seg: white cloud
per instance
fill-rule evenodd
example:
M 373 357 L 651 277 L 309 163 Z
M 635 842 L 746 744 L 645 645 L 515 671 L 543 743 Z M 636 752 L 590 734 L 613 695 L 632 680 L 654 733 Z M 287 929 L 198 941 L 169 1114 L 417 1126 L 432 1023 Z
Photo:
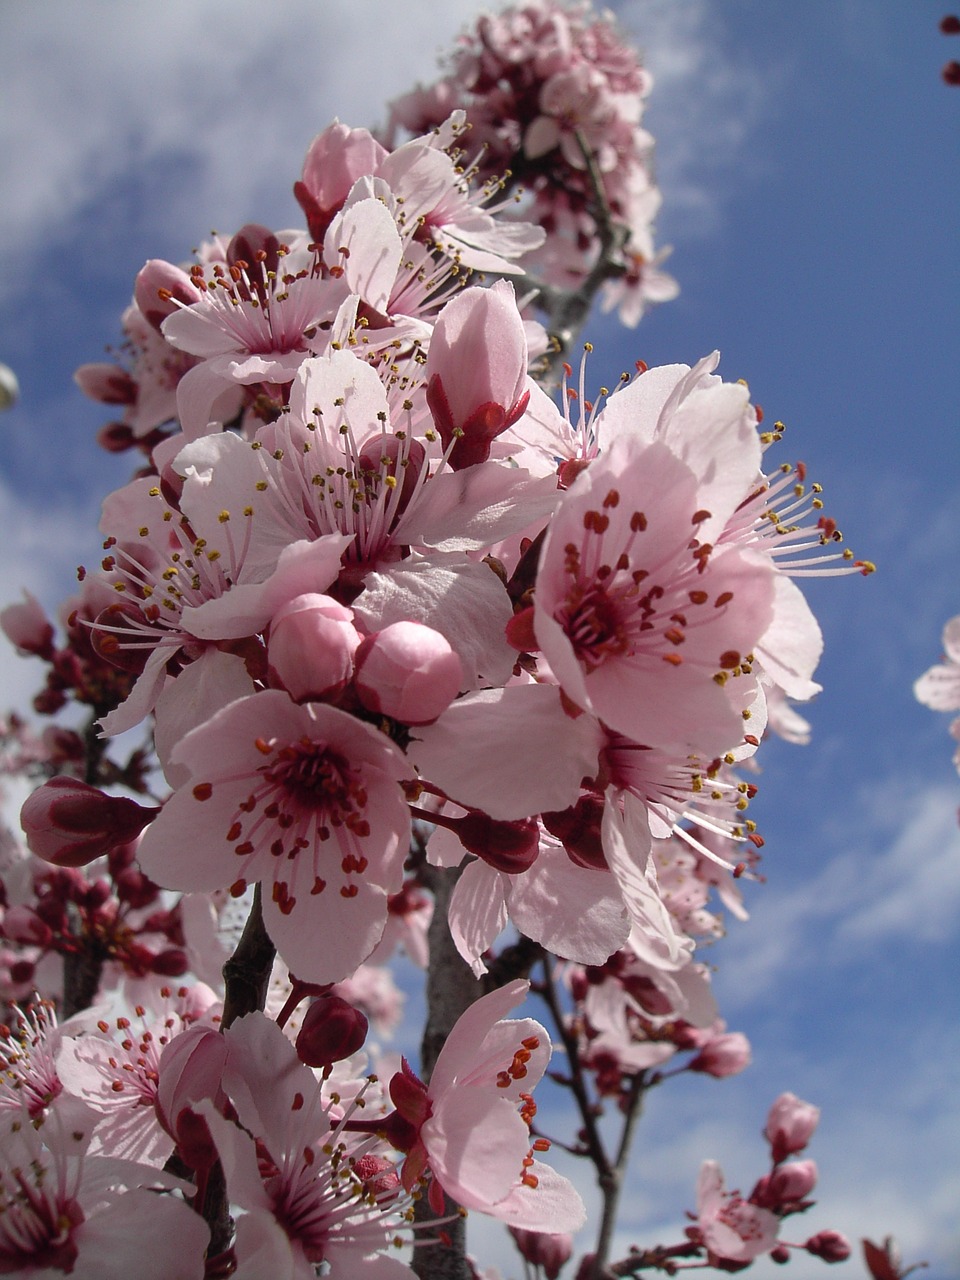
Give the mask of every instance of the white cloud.
M 294 209 L 290 189 L 309 139 L 336 115 L 355 124 L 372 125 L 383 118 L 386 101 L 420 79 L 434 77 L 436 55 L 476 10 L 473 0 L 449 0 L 443 7 L 417 0 L 399 6 L 366 0 L 349 5 L 326 5 L 317 0 L 284 0 L 268 7 L 255 0 L 167 0 L 163 5 L 130 5 L 120 0 L 51 0 L 47 4 L 9 7 L 4 15 L 4 112 L 0 120 L 0 151 L 4 156 L 4 200 L 0 215 L 0 245 L 13 280 L 36 262 L 22 251 L 65 233 L 78 212 L 115 198 L 118 185 L 132 174 L 170 170 L 169 191 L 159 206 L 144 212 L 160 225 L 174 218 L 196 236 L 219 222 L 229 228 L 253 216 L 266 193 Z
M 809 833 L 803 838 L 812 846 L 840 849 L 804 886 L 779 893 L 769 885 L 757 894 L 752 906 L 753 918 L 746 926 L 733 928 L 724 948 L 723 967 L 731 998 L 741 991 L 743 1004 L 753 1001 L 809 962 L 821 967 L 850 959 L 864 950 L 909 941 L 939 945 L 956 935 L 960 918 L 960 832 L 956 815 L 960 789 L 919 784 L 915 778 L 900 777 L 875 786 L 850 803 L 850 812 L 858 814 L 856 825 L 842 833 Z
M 665 198 L 661 222 L 669 223 L 672 235 L 707 235 L 719 231 L 723 194 L 757 167 L 757 159 L 747 145 L 764 109 L 769 107 L 773 87 L 784 67 L 751 65 L 745 52 L 724 39 L 727 14 L 715 0 L 694 0 L 680 5 L 674 0 L 628 0 L 617 7 L 618 19 L 635 40 L 654 79 L 645 122 L 657 139 L 656 176 Z
M 4 158 L 4 199 L 0 214 L 0 266 L 9 291 L 23 285 L 36 263 L 38 247 L 66 239 L 80 214 L 111 210 L 151 228 L 184 227 L 183 236 L 199 238 L 213 226 L 230 229 L 253 217 L 267 222 L 300 217 L 289 193 L 308 141 L 336 115 L 352 124 L 372 126 L 384 118 L 386 102 L 413 84 L 436 76 L 436 57 L 481 7 L 473 0 L 450 0 L 443 6 L 420 0 L 398 6 L 374 0 L 334 6 L 315 0 L 285 0 L 268 7 L 256 0 L 168 0 L 162 5 L 130 5 L 118 0 L 49 0 L 43 5 L 13 6 L 4 13 L 5 110 L 0 120 L 0 153 Z M 640 44 L 657 78 L 650 115 L 660 136 L 658 165 L 675 229 L 681 219 L 704 231 L 713 225 L 718 176 L 738 174 L 744 163 L 743 145 L 766 95 L 759 72 L 717 40 L 723 18 L 707 0 L 681 5 L 668 0 L 628 0 L 619 11 L 623 25 Z M 150 200 L 135 198 L 138 184 L 150 190 Z

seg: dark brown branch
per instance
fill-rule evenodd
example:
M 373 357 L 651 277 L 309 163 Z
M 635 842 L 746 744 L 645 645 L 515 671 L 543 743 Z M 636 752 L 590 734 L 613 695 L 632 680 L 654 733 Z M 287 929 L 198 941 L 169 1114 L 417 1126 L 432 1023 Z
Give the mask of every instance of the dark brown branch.
M 261 888 L 259 883 L 255 888 L 252 908 L 235 952 L 222 968 L 225 985 L 224 1007 L 221 1027 L 224 1031 L 237 1019 L 248 1013 L 264 1009 L 276 950 L 264 927 L 261 904 Z

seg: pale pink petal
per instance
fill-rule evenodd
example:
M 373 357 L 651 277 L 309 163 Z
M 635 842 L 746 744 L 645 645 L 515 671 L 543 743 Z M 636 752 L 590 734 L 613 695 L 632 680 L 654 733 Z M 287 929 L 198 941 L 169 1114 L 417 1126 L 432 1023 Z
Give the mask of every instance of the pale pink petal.
M 472 1069 L 476 1049 L 494 1025 L 513 1009 L 523 1002 L 529 990 L 529 983 L 522 980 L 513 980 L 502 987 L 479 998 L 461 1014 L 441 1050 L 431 1076 L 431 1096 L 449 1089 L 462 1073 Z
M 433 1113 L 422 1127 L 421 1136 L 435 1174 L 446 1191 L 463 1206 L 487 1212 L 507 1196 L 523 1171 L 522 1162 L 530 1146 L 529 1132 L 514 1103 L 487 1090 L 465 1088 L 449 1092 L 435 1102 Z
M 481 462 L 458 471 L 444 471 L 430 479 L 421 499 L 398 522 L 394 536 L 396 541 L 433 546 L 445 551 L 465 551 L 484 548 L 547 518 L 556 506 L 559 496 L 555 476 L 537 477 L 519 468 L 507 467 L 495 462 Z
M 243 1213 L 237 1220 L 234 1248 L 238 1264 L 232 1275 L 232 1280 L 262 1280 L 267 1276 L 272 1280 L 315 1280 L 316 1269 L 306 1260 L 301 1251 L 295 1251 L 287 1234 L 279 1225 L 271 1212 L 254 1212 Z
M 80 1249 L 80 1256 L 70 1275 L 76 1280 L 130 1280 L 131 1275 L 140 1280 L 202 1280 L 205 1271 L 204 1256 L 209 1240 L 209 1230 L 203 1219 L 186 1204 L 171 1197 L 137 1189 L 118 1196 L 108 1205 L 93 1214 L 77 1228 L 75 1238 Z
M 805 701 L 821 691 L 821 686 L 811 679 L 823 650 L 823 638 L 818 624 L 805 598 L 793 580 L 784 574 L 777 574 L 775 579 L 774 608 L 773 620 L 754 650 L 766 673 L 789 697 Z
M 149 655 L 143 669 L 126 698 L 118 706 L 101 718 L 100 723 L 102 736 L 108 737 L 115 736 L 139 725 L 154 707 L 167 681 L 167 663 L 181 649 L 178 641 L 171 643 L 161 641 Z
M 324 240 L 324 260 L 330 268 L 342 268 L 345 280 L 351 292 L 359 294 L 369 306 L 382 313 L 386 311 L 402 257 L 402 243 L 392 215 L 380 200 L 369 198 L 348 207 L 332 221 Z
M 595 776 L 602 733 L 594 718 L 584 715 L 571 719 L 564 712 L 556 686 L 531 684 L 477 692 L 455 702 L 434 724 L 416 730 L 418 740 L 410 744 L 408 753 L 422 774 L 462 805 L 478 808 L 497 819 L 514 820 L 542 812 L 565 809 L 578 800 L 582 778 Z
M 402 882 L 402 863 L 394 859 L 397 872 L 391 884 L 385 888 L 364 877 L 354 883 L 356 894 L 346 899 L 334 891 L 311 897 L 307 882 L 295 907 L 286 914 L 270 899 L 265 900 L 263 906 L 264 920 L 267 930 L 279 953 L 292 972 L 303 981 L 319 983 L 339 982 L 350 976 L 362 962 L 370 956 L 380 940 L 386 923 L 388 892 L 398 892 Z M 291 883 L 295 888 L 298 882 L 292 877 Z
M 553 842 L 543 840 L 536 864 L 531 873 L 509 877 L 509 910 L 512 921 L 521 932 L 560 957 L 583 964 L 600 965 L 625 944 L 630 932 L 630 921 L 616 880 L 609 872 L 578 866 Z
M 448 919 L 451 936 L 460 954 L 470 965 L 477 978 L 488 970 L 480 957 L 494 942 L 506 925 L 507 914 L 504 896 L 503 876 L 480 859 L 476 859 L 465 867 L 455 886 L 448 908 Z
M 511 1226 L 523 1229 L 554 1234 L 576 1232 L 586 1222 L 586 1209 L 580 1194 L 569 1180 L 541 1161 L 535 1161 L 526 1171 L 538 1184 L 534 1187 L 520 1183 L 512 1189 L 508 1196 L 487 1212 Z
M 161 693 L 156 702 L 154 737 L 156 751 L 168 783 L 173 789 L 181 785 L 189 778 L 188 770 L 170 763 L 170 754 L 188 732 L 202 724 L 229 703 L 256 691 L 242 658 L 209 648 L 195 661 L 187 666 Z
M 666 969 L 676 969 L 687 963 L 692 942 L 680 932 L 663 903 L 658 892 L 655 866 L 650 854 L 651 842 L 642 805 L 629 795 L 623 797 L 625 813 L 621 814 L 613 794 L 608 793 L 602 821 L 603 848 L 607 862 L 621 889 L 633 926 L 634 938 L 631 943 L 641 956 L 649 962 Z
M 339 574 L 341 553 L 353 540 L 347 535 L 331 533 L 312 541 L 304 539 L 290 544 L 281 553 L 275 570 L 264 582 L 237 585 L 219 597 L 182 611 L 182 624 L 191 634 L 204 639 L 223 639 L 240 638 L 260 633 L 278 610 L 300 594 L 325 592 Z

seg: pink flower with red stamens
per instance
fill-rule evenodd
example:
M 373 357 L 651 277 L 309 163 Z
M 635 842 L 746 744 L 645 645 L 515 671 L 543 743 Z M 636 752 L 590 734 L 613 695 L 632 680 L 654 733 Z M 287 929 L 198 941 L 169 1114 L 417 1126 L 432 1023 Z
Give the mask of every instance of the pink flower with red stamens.
M 707 465 L 708 443 L 699 444 L 699 456 L 685 459 L 660 439 L 648 444 L 621 437 L 581 475 L 558 507 L 544 543 L 536 589 L 534 624 L 537 640 L 566 695 L 612 728 L 635 741 L 671 749 L 692 750 L 709 757 L 737 746 L 743 738 L 744 716 L 757 695 L 757 677 L 751 673 L 751 651 L 766 632 L 773 614 L 776 572 L 766 558 L 744 549 L 715 547 L 703 537 L 702 526 L 720 527 L 744 494 L 729 491 L 719 444 L 713 466 Z
M 380 1121 L 348 1122 L 347 1129 L 380 1132 L 406 1155 L 400 1176 L 408 1191 L 430 1173 L 431 1206 L 440 1213 L 444 1204 L 440 1188 L 462 1206 L 484 1212 L 517 1227 L 545 1231 L 579 1228 L 586 1214 L 573 1185 L 536 1160 L 533 1152 L 547 1149 L 549 1142 L 531 1139 L 529 1127 L 537 1110 L 531 1092 L 549 1063 L 551 1044 L 544 1027 L 530 1018 L 511 1020 L 501 1017 L 524 999 L 530 983 L 516 980 L 474 1002 L 459 1018 L 440 1051 L 428 1085 L 423 1084 L 405 1062 L 388 1086 L 396 1110 Z
M 289 966 L 302 980 L 322 983 L 343 980 L 372 952 L 384 931 L 388 895 L 400 891 L 411 823 L 400 781 L 409 771 L 402 755 L 385 736 L 346 713 L 324 704 L 294 704 L 284 692 L 271 690 L 237 700 L 190 733 L 172 753 L 172 762 L 186 770 L 186 778 L 144 837 L 138 854 L 142 868 L 160 884 L 185 890 L 207 891 L 228 886 L 238 896 L 253 882 L 263 881 L 265 926 Z

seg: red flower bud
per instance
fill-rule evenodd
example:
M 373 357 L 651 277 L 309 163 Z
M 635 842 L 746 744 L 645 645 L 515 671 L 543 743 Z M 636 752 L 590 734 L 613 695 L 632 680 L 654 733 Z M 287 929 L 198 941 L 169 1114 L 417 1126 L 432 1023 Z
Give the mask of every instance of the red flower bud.
M 28 798 L 21 809 L 21 822 L 30 849 L 37 856 L 59 867 L 79 867 L 87 864 L 116 846 L 134 840 L 159 811 L 155 808 L 146 808 L 127 798 L 111 796 L 79 780 L 59 775 L 45 783 Z
M 338 996 L 329 995 L 318 998 L 308 1009 L 296 1039 L 296 1047 L 299 1058 L 309 1066 L 317 1068 L 326 1067 L 351 1055 L 361 1048 L 366 1038 L 368 1023 L 363 1013 Z

